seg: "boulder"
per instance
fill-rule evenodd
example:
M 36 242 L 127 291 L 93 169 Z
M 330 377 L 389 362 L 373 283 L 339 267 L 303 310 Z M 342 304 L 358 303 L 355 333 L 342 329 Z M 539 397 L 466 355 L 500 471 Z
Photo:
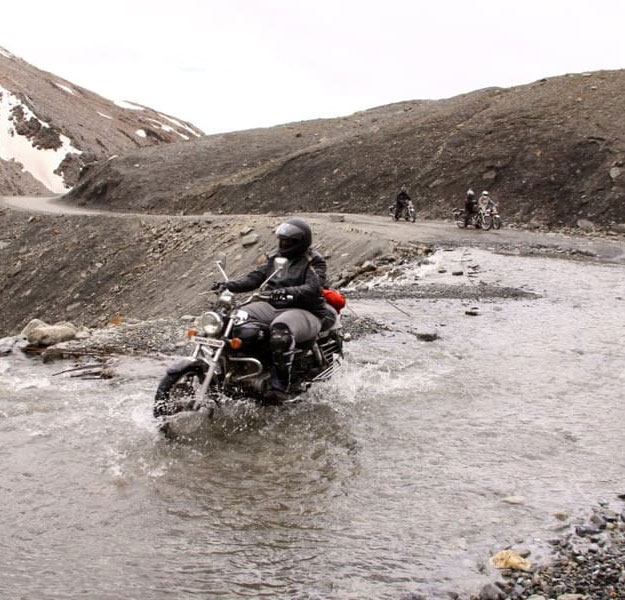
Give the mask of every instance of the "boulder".
M 78 330 L 70 323 L 58 323 L 60 324 L 50 325 L 43 324 L 31 330 L 27 336 L 28 343 L 35 346 L 50 346 L 62 342 L 71 340 L 75 338 Z
M 590 220 L 586 219 L 578 219 L 577 222 L 577 227 L 583 231 L 588 232 L 592 232 L 596 229 L 594 225 Z

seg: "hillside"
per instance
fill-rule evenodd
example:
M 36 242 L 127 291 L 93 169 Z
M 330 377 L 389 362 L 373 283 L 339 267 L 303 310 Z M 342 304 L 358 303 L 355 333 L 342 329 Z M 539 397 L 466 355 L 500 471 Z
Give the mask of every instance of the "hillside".
M 625 222 L 625 111 L 625 71 L 603 71 L 543 79 L 530 84 L 506 89 L 490 88 L 438 101 L 409 101 L 368 110 L 347 117 L 285 124 L 277 127 L 208 136 L 177 146 L 140 149 L 92 166 L 66 198 L 73 203 L 116 210 L 180 214 L 264 212 L 327 211 L 383 213 L 402 183 L 406 183 L 422 218 L 448 217 L 450 207 L 460 205 L 466 188 L 489 189 L 499 201 L 508 221 L 540 223 L 551 227 L 574 226 L 581 217 L 602 226 Z
M 131 152 L 140 148 L 174 143 L 200 137 L 203 133 L 193 125 L 138 104 L 123 101 L 113 102 L 53 74 L 40 70 L 0 47 L 0 195 L 31 195 L 64 193 L 76 183 L 82 167 L 96 160 L 106 160 L 117 154 Z

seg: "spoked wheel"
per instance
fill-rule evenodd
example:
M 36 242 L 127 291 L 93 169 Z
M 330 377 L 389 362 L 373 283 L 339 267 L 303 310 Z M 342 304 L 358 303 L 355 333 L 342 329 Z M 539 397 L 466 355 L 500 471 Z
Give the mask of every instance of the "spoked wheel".
M 161 381 L 156 392 L 153 411 L 154 417 L 170 416 L 186 410 L 191 410 L 193 406 L 194 398 L 196 391 L 204 380 L 204 374 L 200 372 L 195 368 L 190 368 L 185 371 L 173 374 L 167 374 Z
M 491 215 L 483 214 L 478 221 L 480 224 L 482 229 L 486 231 L 491 229 L 492 225 L 492 217 Z
M 501 219 L 498 215 L 494 215 L 492 218 L 492 225 L 493 229 L 498 230 L 501 228 Z
M 408 209 L 405 215 L 406 220 L 414 223 L 416 219 L 416 211 L 413 209 Z

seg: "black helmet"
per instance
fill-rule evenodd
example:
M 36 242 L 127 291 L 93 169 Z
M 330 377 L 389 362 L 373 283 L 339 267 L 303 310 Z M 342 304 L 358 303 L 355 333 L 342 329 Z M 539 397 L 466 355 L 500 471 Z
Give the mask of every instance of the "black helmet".
M 291 259 L 304 254 L 310 246 L 312 242 L 312 231 L 310 227 L 304 220 L 296 218 L 292 218 L 281 224 L 276 230 L 276 235 L 279 241 L 279 252 L 281 256 Z

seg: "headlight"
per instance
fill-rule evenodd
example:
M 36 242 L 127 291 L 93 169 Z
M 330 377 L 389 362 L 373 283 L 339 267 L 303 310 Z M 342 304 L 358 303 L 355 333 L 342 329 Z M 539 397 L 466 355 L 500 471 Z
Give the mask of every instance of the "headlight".
M 223 326 L 223 321 L 221 317 L 217 313 L 213 312 L 207 312 L 202 315 L 200 322 L 200 328 L 204 331 L 204 335 L 210 337 L 214 337 L 218 335 L 222 330 Z

